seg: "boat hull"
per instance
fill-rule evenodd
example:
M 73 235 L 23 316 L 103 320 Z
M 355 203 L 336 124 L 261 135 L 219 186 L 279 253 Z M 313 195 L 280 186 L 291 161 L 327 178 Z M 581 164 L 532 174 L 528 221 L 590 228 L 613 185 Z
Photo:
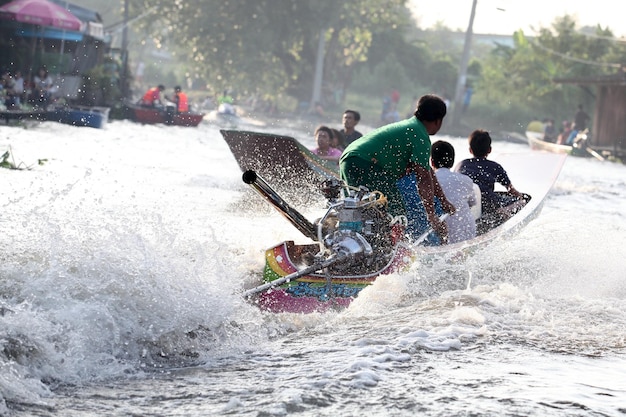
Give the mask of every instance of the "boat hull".
M 136 106 L 131 107 L 135 121 L 144 124 L 164 124 L 187 127 L 197 127 L 203 119 L 204 114 L 191 112 L 185 113 L 173 113 L 169 115 L 165 110 L 158 108 Z
M 311 273 L 266 291 L 253 295 L 253 302 L 264 310 L 276 313 L 311 313 L 346 308 L 358 295 L 365 288 L 372 284 L 378 276 L 391 273 L 407 267 L 412 261 L 413 253 L 408 246 L 400 244 L 394 250 L 387 263 L 381 268 L 366 272 L 361 271 L 357 274 L 340 274 L 331 272 L 327 275 L 323 273 Z M 266 262 L 263 275 L 263 282 L 270 282 L 287 276 L 299 270 L 305 262 L 304 257 L 320 247 L 314 244 L 298 245 L 291 241 L 284 241 L 266 251 Z
M 542 140 L 543 133 L 530 131 L 526 131 L 526 136 L 528 140 L 529 145 L 532 150 L 543 151 L 554 153 L 563 154 L 568 154 L 574 156 L 589 156 L 589 154 L 583 150 L 569 145 L 565 145 L 548 142 Z
M 517 190 L 531 196 L 530 200 L 514 215 L 503 223 L 470 240 L 447 245 L 433 246 L 421 246 L 416 249 L 418 259 L 427 260 L 423 255 L 436 255 L 459 256 L 459 254 L 467 254 L 490 243 L 496 239 L 511 235 L 522 228 L 539 215 L 546 197 L 552 188 L 568 155 L 560 153 L 531 153 L 529 154 L 496 154 L 489 157 L 502 164 L 506 169 L 508 175 L 514 183 Z
M 70 125 L 83 127 L 102 128 L 106 126 L 109 116 L 110 109 L 107 107 L 71 107 L 67 108 L 60 108 L 49 111 L 46 118 L 48 120 Z

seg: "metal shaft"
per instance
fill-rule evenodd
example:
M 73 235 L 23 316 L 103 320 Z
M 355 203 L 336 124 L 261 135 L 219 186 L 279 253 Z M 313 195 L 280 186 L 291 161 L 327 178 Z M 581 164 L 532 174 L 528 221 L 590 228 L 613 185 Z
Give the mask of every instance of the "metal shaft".
M 304 235 L 317 242 L 318 238 L 316 228 L 312 223 L 301 214 L 293 208 L 281 197 L 253 170 L 247 170 L 242 177 L 243 181 L 251 186 L 263 197 L 271 204 Z

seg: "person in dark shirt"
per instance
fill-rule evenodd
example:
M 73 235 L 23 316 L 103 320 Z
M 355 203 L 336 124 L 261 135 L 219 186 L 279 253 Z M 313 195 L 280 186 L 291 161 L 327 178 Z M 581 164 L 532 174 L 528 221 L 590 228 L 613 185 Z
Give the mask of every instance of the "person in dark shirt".
M 430 166 L 431 143 L 430 135 L 435 135 L 440 129 L 447 111 L 445 104 L 440 97 L 428 94 L 421 97 L 414 116 L 408 119 L 381 127 L 352 142 L 344 151 L 340 159 L 340 174 L 343 181 L 351 187 L 365 186 L 370 190 L 378 191 L 388 199 L 387 212 L 393 216 L 407 216 L 406 195 L 412 196 L 423 205 L 425 215 L 424 222 L 437 232 L 442 241 L 447 241 L 447 226 L 437 215 L 435 209 L 435 196 L 439 199 L 443 212 L 454 213 L 455 208 L 446 198 Z
M 469 137 L 470 151 L 474 157 L 461 161 L 456 170 L 460 173 L 468 176 L 479 186 L 481 193 L 481 201 L 483 213 L 496 213 L 505 216 L 509 216 L 525 203 L 524 195 L 516 190 L 513 186 L 504 168 L 498 163 L 487 158 L 491 151 L 491 137 L 487 131 L 478 129 L 472 132 Z M 499 183 L 507 189 L 508 193 L 495 193 L 495 183 Z
M 578 108 L 574 118 L 574 130 L 579 131 L 577 132 L 583 131 L 586 127 L 587 122 L 590 120 L 590 116 L 583 110 L 583 108 L 582 104 L 578 104 Z
M 360 113 L 354 110 L 348 110 L 350 109 L 344 111 L 342 118 L 342 122 L 344 127 L 345 128 L 340 131 L 343 137 L 343 140 L 340 147 L 344 148 L 357 139 L 363 136 L 360 132 L 355 130 L 355 126 L 359 123 L 360 119 Z

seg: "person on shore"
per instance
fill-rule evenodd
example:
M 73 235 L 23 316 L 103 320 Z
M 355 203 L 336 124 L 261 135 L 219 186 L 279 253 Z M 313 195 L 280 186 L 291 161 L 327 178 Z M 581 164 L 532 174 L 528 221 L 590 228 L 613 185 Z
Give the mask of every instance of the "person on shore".
M 346 109 L 343 114 L 342 119 L 343 129 L 340 131 L 343 137 L 343 143 L 340 144 L 344 148 L 356 140 L 363 136 L 361 132 L 357 131 L 355 128 L 359 122 L 361 117 L 359 112 L 354 110 Z
M 317 144 L 316 148 L 312 149 L 312 152 L 322 159 L 338 162 L 342 154 L 341 150 L 332 146 L 331 145 L 333 134 L 332 130 L 326 126 L 322 125 L 317 127 L 314 134 L 316 139 Z
M 454 164 L 455 156 L 455 151 L 453 146 L 448 142 L 439 140 L 432 144 L 431 157 L 431 165 L 434 170 L 438 181 L 446 197 L 456 208 L 456 212 L 450 216 L 445 220 L 448 230 L 448 243 L 450 244 L 471 239 L 476 236 L 476 222 L 471 210 L 471 208 L 481 203 L 477 200 L 472 179 L 467 176 L 451 170 Z
M 34 93 L 35 105 L 43 107 L 45 110 L 52 100 L 52 96 L 54 85 L 54 83 L 45 66 L 39 68 L 37 74 L 33 77 L 34 87 Z
M 141 101 L 141 105 L 145 107 L 157 107 L 162 106 L 161 98 L 161 94 L 165 89 L 164 85 L 161 84 L 157 86 L 150 88 L 144 95 Z
M 424 207 L 427 221 L 443 240 L 447 240 L 447 228 L 445 223 L 440 220 L 435 211 L 435 195 L 439 198 L 443 212 L 452 213 L 456 210 L 446 198 L 430 167 L 431 142 L 429 137 L 439 132 L 446 114 L 446 105 L 440 97 L 428 94 L 421 97 L 413 117 L 381 127 L 352 142 L 344 151 L 340 159 L 340 174 L 343 181 L 350 186 L 356 187 L 364 186 L 373 191 L 378 191 L 386 196 L 388 203 L 387 211 L 393 216 L 406 216 L 405 198 L 403 196 L 398 183 L 400 179 L 411 176 L 415 179 L 417 192 Z
M 3 71 L 0 80 L 0 94 L 2 97 L 5 107 L 9 109 L 13 109 L 15 105 L 15 95 L 14 91 L 15 87 L 15 83 L 14 79 L 12 75 L 9 71 Z
M 14 74 L 14 85 L 13 89 L 15 96 L 15 107 L 19 108 L 21 105 L 25 95 L 25 82 L 22 74 L 20 70 L 16 70 Z
M 182 89 L 180 86 L 175 86 L 174 91 L 174 96 L 171 98 L 167 96 L 165 98 L 170 101 L 176 104 L 176 113 L 185 113 L 189 112 L 189 106 L 187 94 L 182 91 Z
M 481 193 L 481 202 L 482 212 L 486 214 L 494 214 L 503 220 L 507 219 L 526 203 L 524 195 L 515 189 L 504 168 L 497 162 L 487 159 L 492 150 L 491 145 L 492 140 L 488 132 L 481 129 L 477 129 L 472 132 L 469 137 L 469 143 L 470 151 L 473 157 L 462 161 L 457 168 L 457 172 L 468 176 L 479 186 Z M 508 193 L 495 193 L 495 183 L 498 183 L 507 189 Z

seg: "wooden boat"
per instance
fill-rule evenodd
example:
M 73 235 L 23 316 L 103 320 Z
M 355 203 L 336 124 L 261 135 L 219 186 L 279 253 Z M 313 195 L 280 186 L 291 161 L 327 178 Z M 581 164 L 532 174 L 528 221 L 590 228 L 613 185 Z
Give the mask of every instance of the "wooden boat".
M 64 106 L 47 111 L 46 120 L 50 121 L 54 121 L 75 126 L 79 126 L 97 128 L 104 128 L 106 125 L 108 120 L 110 108 L 106 107 L 86 107 L 74 106 L 68 107 Z
M 506 167 L 517 188 L 531 195 L 530 201 L 508 220 L 485 231 L 474 239 L 450 245 L 432 246 L 421 246 L 430 230 L 415 239 L 405 240 L 403 223 L 393 222 L 376 203 L 378 196 L 370 194 L 367 190 L 356 193 L 349 190 L 347 198 L 335 171 L 328 167 L 325 161 L 317 158 L 293 138 L 261 133 L 222 130 L 223 136 L 244 173 L 243 180 L 250 185 L 312 242 L 303 244 L 286 241 L 269 248 L 265 254 L 266 260 L 261 284 L 243 293 L 262 309 L 274 312 L 288 312 L 307 313 L 347 307 L 362 289 L 373 283 L 378 276 L 405 268 L 417 260 L 468 252 L 499 237 L 517 230 L 539 214 L 544 200 L 560 172 L 566 155 L 549 153 L 498 155 L 496 159 Z M 320 184 L 318 188 L 328 200 L 328 212 L 313 224 L 296 211 L 265 182 L 265 175 L 278 181 L 301 181 L 300 174 Z M 253 169 L 263 172 L 263 179 Z
M 529 145 L 533 150 L 544 151 L 555 153 L 566 154 L 574 156 L 588 157 L 591 156 L 599 160 L 604 161 L 604 157 L 603 157 L 589 146 L 587 142 L 587 131 L 579 133 L 575 139 L 573 145 L 567 145 L 544 141 L 542 132 L 530 131 L 526 131 L 526 135 Z
M 203 113 L 188 112 L 182 113 L 171 112 L 163 108 L 144 107 L 136 105 L 129 106 L 135 121 L 144 124 L 165 124 L 178 126 L 193 127 L 198 126 L 203 119 L 204 115 Z

